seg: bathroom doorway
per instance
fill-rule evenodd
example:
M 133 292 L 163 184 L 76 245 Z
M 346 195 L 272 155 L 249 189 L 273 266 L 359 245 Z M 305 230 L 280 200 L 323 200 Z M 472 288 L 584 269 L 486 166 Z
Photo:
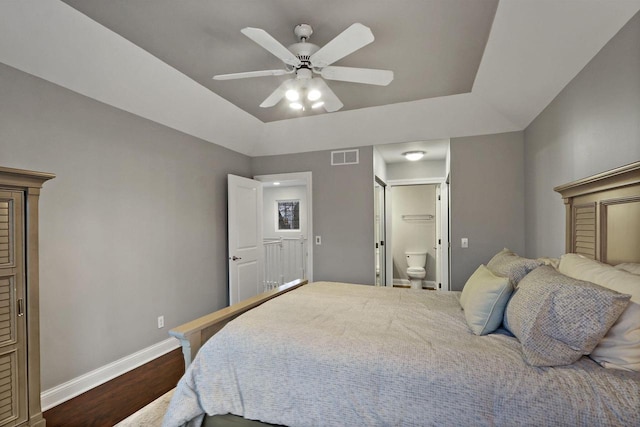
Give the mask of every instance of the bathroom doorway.
M 443 180 L 426 180 L 396 181 L 389 181 L 386 190 L 387 213 L 386 218 L 386 286 L 410 287 L 412 278 L 408 273 L 409 266 L 408 260 L 422 259 L 419 255 L 424 253 L 426 257 L 423 265 L 415 266 L 424 268 L 424 277 L 420 278 L 423 289 L 449 290 L 448 267 L 449 263 L 448 256 L 448 184 Z M 408 258 L 408 254 L 413 256 Z
M 405 185 L 393 187 L 391 204 L 392 220 L 392 250 L 393 286 L 409 287 L 411 279 L 421 279 L 421 288 L 436 289 L 437 252 L 436 237 L 436 218 L 437 184 L 419 184 L 417 185 Z M 407 271 L 411 268 L 418 273 L 411 274 Z
M 449 249 L 449 199 L 450 143 L 448 139 L 437 140 L 413 141 L 376 145 L 373 150 L 374 192 L 374 208 L 376 221 L 374 228 L 376 246 L 375 259 L 375 283 L 386 286 L 394 286 L 394 276 L 397 284 L 412 286 L 407 274 L 408 266 L 405 252 L 419 252 L 413 254 L 411 261 L 421 263 L 425 271 L 424 283 L 414 281 L 413 284 L 440 290 L 449 290 Z M 417 196 L 413 199 L 427 199 L 432 203 L 428 206 L 419 206 L 409 211 L 396 209 L 392 211 L 395 198 L 402 198 L 403 187 L 411 188 L 412 186 L 429 188 L 429 195 Z M 394 244 L 394 235 L 405 233 L 400 229 L 394 229 L 394 222 L 403 220 L 405 214 L 404 224 L 431 230 L 431 237 L 425 236 L 410 247 L 402 242 Z M 384 194 L 385 209 L 379 208 L 380 194 Z M 384 226 L 382 227 L 376 222 L 384 216 Z M 420 271 L 412 270 L 414 276 L 419 275 Z M 421 261 L 421 253 L 424 253 L 425 261 Z M 379 274 L 384 274 L 384 280 L 378 278 Z M 383 187 L 379 182 L 386 183 Z M 384 251 L 379 250 L 383 245 Z

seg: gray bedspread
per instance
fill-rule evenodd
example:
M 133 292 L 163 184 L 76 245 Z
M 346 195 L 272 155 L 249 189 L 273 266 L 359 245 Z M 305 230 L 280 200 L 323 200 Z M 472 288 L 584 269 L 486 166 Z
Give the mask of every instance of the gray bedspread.
M 386 288 L 321 282 L 308 285 L 270 301 L 234 320 L 204 345 L 178 385 L 164 421 L 164 427 L 198 425 L 204 414 L 234 414 L 271 423 L 292 426 L 493 426 L 561 426 L 640 425 L 640 374 L 602 368 L 586 357 L 569 366 L 546 368 L 531 367 L 525 364 L 519 343 L 514 337 L 499 333 L 476 337 L 469 330 L 459 303 L 459 293 Z

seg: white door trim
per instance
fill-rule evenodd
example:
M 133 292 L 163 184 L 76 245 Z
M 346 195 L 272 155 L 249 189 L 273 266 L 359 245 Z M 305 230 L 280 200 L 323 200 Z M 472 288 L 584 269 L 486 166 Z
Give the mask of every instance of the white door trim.
M 312 172 L 307 172 L 288 173 L 261 175 L 254 176 L 255 180 L 263 182 L 288 181 L 294 180 L 303 182 L 306 188 L 307 208 L 307 233 L 306 237 L 307 241 L 307 250 L 308 254 L 307 259 L 307 280 L 312 283 L 313 279 L 313 248 L 314 244 L 313 233 L 313 210 L 312 206 L 313 201 L 312 194 Z

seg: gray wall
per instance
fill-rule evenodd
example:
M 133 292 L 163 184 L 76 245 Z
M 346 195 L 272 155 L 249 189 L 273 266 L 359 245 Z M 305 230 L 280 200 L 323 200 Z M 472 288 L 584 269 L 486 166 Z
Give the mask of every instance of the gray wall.
M 446 175 L 446 159 L 440 160 L 432 160 L 413 162 L 406 162 L 388 164 L 386 168 L 386 175 L 388 180 L 420 179 L 431 178 L 444 178 Z
M 468 278 L 480 264 L 486 264 L 493 255 L 505 246 L 523 255 L 525 246 L 524 229 L 524 179 L 523 132 L 512 132 L 501 134 L 451 139 L 451 201 L 451 290 L 461 290 Z M 469 247 L 465 249 L 461 248 L 461 237 L 469 238 Z
M 564 206 L 558 194 L 553 191 L 553 187 L 597 173 L 640 160 L 640 12 L 614 37 L 535 120 L 525 131 L 526 251 L 527 256 L 558 256 L 564 252 Z
M 366 284 L 373 284 L 375 279 L 374 248 L 373 151 L 372 147 L 360 147 L 359 164 L 331 166 L 330 151 L 323 151 L 275 156 L 255 157 L 251 160 L 253 175 L 312 171 L 313 213 L 313 235 L 322 237 L 322 244 L 314 246 L 313 252 L 314 262 L 313 271 L 315 280 L 339 281 Z
M 45 390 L 166 339 L 168 329 L 226 305 L 226 173 L 250 176 L 250 161 L 248 157 L 200 140 L 108 106 L 0 64 L 0 162 L 2 166 L 53 172 L 57 178 L 45 184 L 41 199 L 41 272 L 42 383 Z M 165 329 L 157 329 L 156 317 L 165 315 Z

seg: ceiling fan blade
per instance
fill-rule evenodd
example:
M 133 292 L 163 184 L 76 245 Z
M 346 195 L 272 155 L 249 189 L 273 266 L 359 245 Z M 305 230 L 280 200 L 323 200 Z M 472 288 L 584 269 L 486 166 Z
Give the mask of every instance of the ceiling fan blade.
M 331 64 L 374 41 L 374 36 L 369 28 L 359 23 L 354 23 L 340 34 L 320 49 L 310 57 L 310 61 L 313 66 L 318 68 L 322 68 Z
M 335 66 L 329 66 L 321 70 L 321 76 L 329 80 L 334 80 L 376 85 L 385 86 L 389 84 L 393 79 L 394 75 L 393 71 L 388 70 L 384 70 L 364 68 L 345 67 Z
M 343 104 L 336 95 L 329 87 L 323 79 L 319 78 L 313 78 L 312 83 L 322 94 L 322 101 L 324 101 L 324 107 L 327 112 L 334 112 L 340 110 L 344 106 Z
M 246 72 L 226 74 L 219 75 L 213 76 L 213 79 L 218 80 L 228 80 L 237 79 L 258 77 L 269 76 L 279 76 L 287 74 L 294 72 L 281 69 L 277 70 L 266 70 Z
M 248 27 L 241 30 L 242 33 L 287 64 L 295 67 L 301 64 L 301 61 L 289 50 L 264 30 L 257 28 Z
M 284 82 L 264 100 L 259 106 L 263 108 L 267 108 L 275 106 L 285 95 L 285 93 L 290 86 L 292 80 L 288 80 Z

